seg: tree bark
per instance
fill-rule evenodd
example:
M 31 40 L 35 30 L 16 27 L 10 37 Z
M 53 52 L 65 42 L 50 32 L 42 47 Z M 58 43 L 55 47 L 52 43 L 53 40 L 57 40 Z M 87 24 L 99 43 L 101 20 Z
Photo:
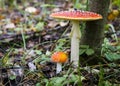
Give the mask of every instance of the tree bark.
M 85 45 L 89 45 L 90 47 L 90 48 L 94 49 L 95 53 L 95 54 L 100 55 L 101 47 L 102 44 L 104 39 L 104 27 L 106 23 L 108 10 L 110 2 L 110 0 L 89 0 L 89 11 L 95 12 L 101 14 L 103 17 L 103 19 L 94 21 L 90 21 L 86 22 L 86 28 L 84 30 L 83 35 L 81 40 L 81 44 Z M 95 57 L 97 56 L 95 55 L 91 56 L 83 56 L 86 58 L 83 58 L 85 62 L 83 63 L 93 64 L 97 64 L 100 60 L 100 59 Z
M 90 11 L 98 13 L 102 15 L 103 17 L 103 19 L 102 20 L 90 21 L 86 22 L 86 27 L 83 34 L 81 41 L 81 45 L 82 44 L 88 45 L 96 51 L 98 51 L 98 48 L 100 51 L 101 47 L 102 42 L 103 44 L 104 34 L 104 27 L 106 23 L 106 20 L 109 6 L 110 2 L 110 0 L 89 0 L 89 7 Z

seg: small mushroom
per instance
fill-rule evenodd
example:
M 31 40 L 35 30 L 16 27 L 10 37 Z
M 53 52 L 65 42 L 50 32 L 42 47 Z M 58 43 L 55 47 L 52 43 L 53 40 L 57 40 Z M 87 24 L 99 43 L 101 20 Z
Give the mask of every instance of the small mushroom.
M 53 13 L 49 16 L 55 18 L 60 19 L 70 20 L 72 24 L 71 33 L 71 63 L 72 61 L 74 66 L 78 66 L 79 56 L 79 46 L 81 35 L 82 35 L 80 29 L 80 25 L 79 21 L 91 21 L 95 20 L 102 19 L 102 16 L 99 14 L 93 12 L 85 11 L 78 10 L 75 10 L 71 11 L 64 11 Z
M 67 61 L 68 57 L 66 53 L 61 51 L 57 52 L 56 52 L 52 54 L 51 58 L 52 62 L 53 62 L 57 63 L 56 72 L 56 74 L 60 73 L 62 70 L 62 63 L 65 63 Z

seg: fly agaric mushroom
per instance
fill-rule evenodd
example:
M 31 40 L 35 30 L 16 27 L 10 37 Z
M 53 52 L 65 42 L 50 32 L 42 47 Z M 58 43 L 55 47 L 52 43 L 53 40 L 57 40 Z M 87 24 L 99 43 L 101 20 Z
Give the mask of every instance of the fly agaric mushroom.
M 60 19 L 70 20 L 72 24 L 71 35 L 71 62 L 73 62 L 73 65 L 78 66 L 79 56 L 79 45 L 81 36 L 80 25 L 79 21 L 91 21 L 95 20 L 102 19 L 102 16 L 99 14 L 93 12 L 85 11 L 78 10 L 75 10 L 71 11 L 64 11 L 53 13 L 49 16 L 55 18 Z
M 62 63 L 65 63 L 66 62 L 68 58 L 67 54 L 61 51 L 57 52 L 56 52 L 52 54 L 51 58 L 52 62 L 56 62 L 57 64 L 56 70 L 56 74 L 58 74 L 62 69 Z

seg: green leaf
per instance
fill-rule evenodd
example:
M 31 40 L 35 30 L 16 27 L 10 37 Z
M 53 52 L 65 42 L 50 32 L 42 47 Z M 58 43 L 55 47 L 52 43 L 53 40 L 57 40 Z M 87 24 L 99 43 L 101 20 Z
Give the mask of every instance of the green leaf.
M 63 84 L 62 84 L 66 79 L 66 77 L 53 77 L 55 78 L 51 78 L 51 82 L 52 86 L 63 86 Z
M 37 31 L 42 31 L 44 28 L 44 22 L 41 22 L 37 23 L 37 25 L 35 27 Z
M 23 28 L 15 28 L 14 30 L 17 32 L 21 32 L 21 29 Z
M 35 50 L 35 53 L 39 55 L 41 55 L 43 53 L 39 50 Z
M 81 55 L 86 52 L 86 49 L 80 49 L 79 55 Z
M 110 52 L 106 52 L 108 53 L 105 53 L 105 57 L 110 61 L 114 61 L 120 59 L 120 54 Z
M 118 49 L 116 50 L 120 50 L 120 46 L 115 47 Z
M 11 79 L 9 80 L 13 80 L 17 78 L 16 77 L 15 75 L 11 75 L 9 78 Z
M 65 38 L 61 38 L 63 39 L 59 39 L 57 42 L 57 44 L 55 48 L 55 51 L 60 51 L 64 49 L 64 46 L 66 43 L 67 42 Z
M 112 2 L 114 6 L 116 6 L 120 7 L 120 0 L 113 0 L 113 2 Z
M 88 55 L 90 55 L 94 54 L 94 50 L 92 49 L 87 49 L 85 53 Z
M 13 50 L 13 48 L 12 48 L 7 52 L 9 53 L 6 53 L 4 57 L 2 59 L 2 66 L 6 66 L 7 65 L 10 58 L 9 57 L 9 56 Z
M 79 80 L 79 76 L 77 75 L 71 74 L 70 77 L 70 81 L 73 82 L 77 82 Z
M 39 83 L 38 83 L 34 86 L 43 86 Z
M 69 74 L 71 75 L 67 75 L 67 79 L 68 80 L 64 81 L 63 86 L 70 83 L 78 83 L 78 82 L 80 79 L 81 77 L 81 81 L 85 79 L 83 76 L 81 76 L 74 74 Z M 64 76 L 65 76 L 65 75 L 64 74 Z
M 80 48 L 86 49 L 89 48 L 89 45 L 80 45 Z
M 105 83 L 105 86 L 112 86 L 112 84 L 108 81 L 103 82 Z
M 107 46 L 109 50 L 114 51 L 118 50 L 113 46 L 109 45 Z
M 42 4 L 41 7 L 56 7 L 56 5 L 48 4 Z

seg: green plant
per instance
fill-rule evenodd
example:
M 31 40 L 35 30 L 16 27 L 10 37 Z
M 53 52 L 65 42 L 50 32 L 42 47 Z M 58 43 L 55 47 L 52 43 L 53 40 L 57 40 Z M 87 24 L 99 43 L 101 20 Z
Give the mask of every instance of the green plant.
M 5 67 L 9 65 L 9 67 L 11 63 L 8 61 L 10 61 L 10 57 L 9 59 L 11 52 L 13 52 L 13 48 L 9 49 L 9 50 L 2 58 L 0 63 L 2 63 L 0 65 L 3 67 Z
M 39 50 L 35 50 L 35 53 L 40 56 L 38 56 L 38 57 L 33 60 L 33 62 L 37 64 L 38 63 L 42 64 L 46 62 L 50 61 L 50 58 L 48 58 L 51 54 L 48 55 L 43 53 Z
M 120 0 L 111 0 L 113 1 L 112 4 L 118 6 L 120 9 Z
M 79 9 L 87 10 L 88 8 L 88 0 L 73 0 L 74 6 L 73 4 L 74 8 Z
M 26 51 L 26 46 L 25 35 L 23 31 L 23 28 L 21 28 L 22 39 L 23 41 L 24 48 Z
M 64 51 L 67 47 L 64 45 L 67 44 L 68 40 L 65 38 L 60 38 L 56 43 L 54 51 Z
M 85 79 L 82 75 L 81 77 L 78 75 L 73 73 L 76 72 L 70 68 L 69 68 L 67 72 L 65 73 L 67 74 L 62 75 L 58 77 L 58 76 L 50 78 L 50 79 L 45 78 L 39 83 L 44 84 L 46 84 L 43 86 L 62 86 L 69 85 L 67 86 L 71 85 L 76 86 L 78 83 L 80 77 L 81 79 L 80 78 L 81 81 Z
M 110 61 L 115 61 L 119 59 L 120 59 L 120 51 L 119 53 L 120 49 L 120 46 L 114 46 L 110 45 L 110 43 L 108 39 L 106 38 L 105 37 L 104 42 L 102 45 L 101 54 L 103 56 Z
M 92 49 L 87 45 L 81 45 L 80 47 L 80 51 L 79 55 L 86 54 L 89 56 L 90 55 L 94 54 L 94 50 Z
M 99 79 L 99 81 L 98 86 L 104 86 L 104 81 L 105 83 L 104 78 L 104 70 L 102 66 L 100 66 Z M 100 65 L 101 65 L 101 64 L 100 63 Z
M 5 5 L 5 1 L 4 0 L 0 0 L 0 8 L 3 8 L 4 10 Z

